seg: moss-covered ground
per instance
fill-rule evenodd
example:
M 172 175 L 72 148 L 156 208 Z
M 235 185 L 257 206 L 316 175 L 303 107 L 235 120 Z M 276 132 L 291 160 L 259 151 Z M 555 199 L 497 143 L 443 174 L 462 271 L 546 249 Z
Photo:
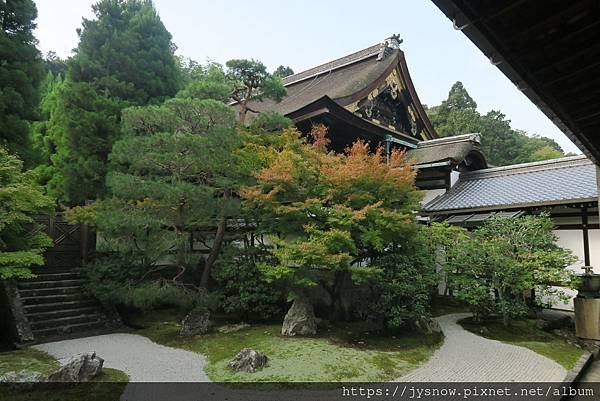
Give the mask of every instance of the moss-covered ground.
M 471 318 L 467 318 L 459 322 L 465 329 L 489 339 L 496 340 L 530 349 L 555 361 L 567 369 L 571 369 L 582 354 L 583 350 L 568 343 L 564 338 L 554 334 L 543 331 L 537 328 L 535 319 L 514 320 L 508 327 L 503 326 L 500 319 L 492 319 L 481 322 L 476 322 Z
M 180 326 L 174 316 L 163 314 L 137 319 L 136 325 L 144 327 L 136 333 L 146 336 L 159 344 L 190 350 L 207 356 L 208 362 L 205 371 L 213 381 L 222 382 L 323 382 L 346 381 L 383 381 L 395 379 L 425 362 L 432 354 L 442 341 L 441 335 L 427 336 L 415 333 L 407 333 L 394 335 L 373 331 L 367 324 L 346 324 L 322 330 L 316 337 L 285 337 L 280 335 L 280 325 L 270 324 L 255 325 L 230 333 L 221 333 L 216 330 L 208 334 L 187 338 L 179 337 Z M 228 366 L 228 362 L 242 349 L 248 347 L 267 354 L 269 358 L 268 366 L 256 373 L 233 373 Z
M 49 374 L 56 370 L 60 365 L 53 357 L 46 353 L 32 348 L 28 348 L 19 350 L 0 352 L 0 375 L 8 372 L 15 371 L 26 370 L 38 372 L 45 374 Z

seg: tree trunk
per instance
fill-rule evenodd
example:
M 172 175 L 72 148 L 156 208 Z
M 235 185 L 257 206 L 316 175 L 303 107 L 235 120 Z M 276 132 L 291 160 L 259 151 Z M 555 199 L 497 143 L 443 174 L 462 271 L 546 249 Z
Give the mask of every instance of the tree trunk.
M 222 208 L 219 219 L 215 236 L 211 250 L 207 259 L 206 260 L 203 272 L 201 277 L 200 286 L 205 289 L 207 289 L 210 278 L 211 271 L 214 264 L 216 260 L 220 253 L 224 239 L 226 230 L 227 220 L 225 213 L 225 207 Z M 225 200 L 229 198 L 229 190 L 226 190 L 224 196 Z
M 239 107 L 238 117 L 241 124 L 243 124 L 245 123 L 245 119 L 247 112 L 246 100 L 245 102 L 244 100 L 240 102 Z
M 335 273 L 334 282 L 330 294 L 332 302 L 330 311 L 329 316 L 330 321 L 348 321 L 350 317 L 350 312 L 343 302 L 342 297 L 342 290 L 349 273 L 346 271 L 340 271 Z

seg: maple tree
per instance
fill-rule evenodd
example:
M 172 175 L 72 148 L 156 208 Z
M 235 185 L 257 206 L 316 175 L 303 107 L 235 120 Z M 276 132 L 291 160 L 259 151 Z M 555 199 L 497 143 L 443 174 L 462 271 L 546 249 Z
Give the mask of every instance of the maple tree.
M 329 319 L 336 320 L 349 318 L 349 307 L 342 299 L 342 290 L 349 280 L 359 282 L 378 271 L 377 259 L 394 252 L 408 242 L 418 229 L 413 212 L 418 209 L 420 196 L 414 185 L 415 171 L 407 160 L 403 151 L 392 150 L 387 164 L 383 148 L 379 147 L 372 150 L 369 144 L 360 140 L 351 145 L 342 155 L 327 151 L 328 141 L 325 126 L 314 126 L 309 136 L 310 140 L 301 139 L 295 130 L 284 130 L 283 137 L 288 139 L 279 148 L 261 157 L 269 162 L 256 175 L 256 183 L 241 189 L 247 210 L 257 212 L 259 232 L 270 234 L 274 246 L 268 250 L 276 258 L 277 263 L 264 263 L 259 267 L 269 279 L 285 284 L 292 298 L 305 301 L 307 288 L 319 284 L 328 291 L 332 300 Z

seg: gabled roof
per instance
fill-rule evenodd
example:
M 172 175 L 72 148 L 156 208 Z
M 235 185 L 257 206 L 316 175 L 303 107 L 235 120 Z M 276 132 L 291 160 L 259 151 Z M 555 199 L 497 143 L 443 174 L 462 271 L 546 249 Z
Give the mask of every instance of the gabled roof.
M 410 97 L 418 118 L 424 126 L 424 136 L 429 139 L 438 138 L 421 104 L 409 74 L 403 52 L 397 48 L 389 47 L 388 43 L 384 42 L 293 75 L 286 77 L 283 81 L 287 91 L 287 96 L 279 103 L 272 100 L 250 102 L 249 108 L 257 112 L 268 111 L 274 111 L 290 117 L 296 122 L 315 116 L 314 108 L 308 106 L 328 98 L 341 107 L 345 107 L 361 99 L 365 98 L 375 89 L 379 87 L 394 70 L 398 69 L 400 77 Z M 300 109 L 311 110 L 311 115 L 297 113 Z M 252 119 L 254 114 L 250 113 L 247 118 Z M 370 124 L 376 124 L 371 121 L 364 119 Z
M 473 133 L 461 135 L 441 138 L 419 142 L 416 149 L 409 150 L 408 154 L 417 169 L 437 166 L 443 163 L 454 166 L 459 165 L 464 162 L 468 169 L 473 170 L 487 168 L 487 163 L 481 151 L 481 138 L 479 134 Z
M 447 213 L 457 213 L 473 211 L 484 211 L 578 203 L 594 202 L 598 201 L 598 194 L 596 172 L 596 166 L 584 156 L 573 156 L 539 162 L 521 164 L 480 170 L 461 174 L 458 182 L 447 192 L 424 205 L 423 210 L 426 214 Z

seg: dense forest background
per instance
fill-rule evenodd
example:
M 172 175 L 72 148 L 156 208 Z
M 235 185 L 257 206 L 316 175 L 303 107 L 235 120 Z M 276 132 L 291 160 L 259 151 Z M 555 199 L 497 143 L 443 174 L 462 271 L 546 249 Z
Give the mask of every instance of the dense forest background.
M 459 80 L 451 88 L 447 99 L 440 104 L 427 109 L 428 114 L 438 134 L 443 137 L 471 133 L 480 133 L 482 138 L 482 147 L 489 164 L 493 166 L 501 166 L 536 161 L 540 161 L 565 156 L 564 152 L 558 143 L 552 139 L 536 134 L 530 134 L 524 131 L 511 127 L 511 123 L 500 110 L 492 110 L 482 115 L 477 110 L 477 104 Z

